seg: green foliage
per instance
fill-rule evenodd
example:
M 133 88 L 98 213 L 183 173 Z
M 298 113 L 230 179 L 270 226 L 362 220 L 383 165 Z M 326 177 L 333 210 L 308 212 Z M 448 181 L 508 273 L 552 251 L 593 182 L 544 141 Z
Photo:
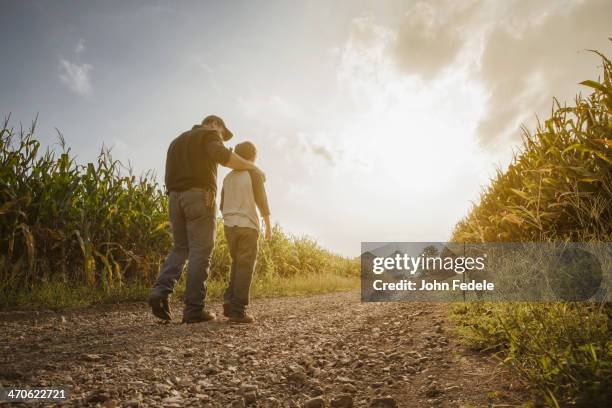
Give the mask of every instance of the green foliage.
M 595 90 L 588 98 L 577 96 L 575 106 L 563 107 L 555 100 L 551 117 L 543 123 L 539 123 L 534 135 L 524 128 L 522 152 L 516 156 L 505 173 L 498 170 L 497 175 L 481 195 L 479 204 L 472 209 L 468 216 L 457 224 L 452 239 L 459 242 L 503 242 L 538 241 L 564 239 L 579 241 L 610 241 L 612 237 L 612 105 L 612 63 L 602 55 L 604 70 L 603 82 L 588 81 L 582 82 Z
M 610 242 L 612 234 L 612 62 L 600 53 L 603 61 L 604 74 L 601 82 L 585 81 L 581 83 L 594 91 L 588 98 L 578 96 L 574 107 L 562 107 L 555 101 L 551 118 L 538 125 L 535 135 L 524 130 L 522 153 L 515 157 L 505 174 L 500 171 L 481 195 L 480 203 L 472 209 L 468 216 L 457 224 L 453 234 L 453 241 L 478 242 L 570 241 Z M 474 303 L 455 306 L 454 315 L 458 323 L 458 333 L 464 341 L 476 348 L 498 351 L 511 366 L 540 390 L 549 406 L 605 406 L 612 398 L 612 341 L 610 335 L 610 321 L 611 309 L 608 303 L 601 304 L 552 303 L 548 304 L 506 303 L 487 304 Z
M 137 178 L 118 161 L 114 160 L 107 149 L 102 148 L 96 163 L 77 164 L 60 135 L 60 153 L 48 149 L 41 153 L 41 143 L 34 138 L 35 122 L 29 130 L 20 129 L 17 133 L 10 127 L 8 117 L 0 131 L 0 309 L 26 305 L 28 296 L 36 299 L 35 306 L 58 306 L 81 303 L 76 299 L 85 291 L 89 300 L 142 298 L 146 292 L 142 288 L 151 284 L 172 244 L 167 212 L 167 198 L 149 171 Z M 358 262 L 340 257 L 321 248 L 311 239 L 286 236 L 278 226 L 274 230 L 272 242 L 261 243 L 257 270 L 258 282 L 291 279 L 302 275 L 332 274 L 357 280 Z M 218 237 L 211 265 L 211 287 L 226 280 L 230 260 L 221 222 L 218 222 Z M 76 296 L 64 293 L 73 290 Z
M 546 304 L 522 303 L 475 303 L 454 306 L 454 317 L 458 325 L 458 333 L 465 343 L 477 349 L 499 351 L 505 362 L 513 367 L 540 390 L 549 406 L 577 406 L 586 407 L 605 406 L 605 402 L 612 396 L 612 346 L 609 323 L 611 308 L 606 306 L 582 303 Z
M 49 149 L 40 154 L 41 143 L 33 137 L 35 123 L 28 132 L 21 129 L 17 136 L 9 126 L 7 118 L 0 133 L 0 278 L 3 285 L 2 291 L 31 288 L 50 281 L 97 286 L 107 291 L 129 279 L 148 281 L 156 274 L 164 253 L 171 244 L 166 213 L 167 201 L 149 172 L 138 178 L 130 174 L 122 175 L 122 164 L 112 158 L 109 151 L 102 148 L 96 163 L 76 164 L 60 135 L 61 153 Z

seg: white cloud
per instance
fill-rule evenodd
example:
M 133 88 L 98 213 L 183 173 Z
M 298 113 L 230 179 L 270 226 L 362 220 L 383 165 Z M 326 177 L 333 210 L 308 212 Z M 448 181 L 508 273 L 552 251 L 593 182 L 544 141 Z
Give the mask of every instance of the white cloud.
M 202 56 L 198 55 L 193 55 L 193 60 L 196 66 L 200 68 L 209 74 L 213 74 L 214 73 L 214 69 L 210 66 Z
M 86 48 L 84 39 L 80 38 L 73 51 L 76 59 L 74 62 L 60 56 L 59 63 L 59 79 L 72 91 L 83 96 L 90 95 L 93 90 L 91 82 L 91 73 L 93 69 L 93 66 L 87 63 L 81 63 L 79 62 L 81 54 L 85 52 Z
M 85 63 L 81 64 L 69 61 L 63 58 L 60 58 L 59 67 L 59 79 L 72 91 L 80 95 L 90 95 L 93 90 L 91 82 L 91 73 L 93 69 L 92 65 Z
M 340 51 L 340 63 L 337 74 L 339 82 L 343 89 L 354 93 L 365 92 L 370 94 L 386 84 L 385 82 L 393 68 L 392 61 L 389 57 L 389 47 L 396 39 L 396 34 L 391 30 L 381 25 L 377 24 L 371 16 L 362 16 L 353 20 L 349 38 L 344 46 Z
M 309 123 L 302 109 L 277 95 L 272 95 L 265 97 L 239 97 L 237 101 L 244 115 L 266 129 L 266 136 L 277 149 L 289 152 L 304 164 L 304 170 L 308 171 L 311 158 L 321 159 L 327 165 L 335 165 L 342 154 L 341 149 L 333 144 L 332 138 L 325 132 L 311 130 L 316 124 Z M 307 129 L 298 132 L 296 128 Z
M 338 147 L 333 145 L 332 141 L 329 135 L 321 132 L 312 133 L 308 132 L 298 132 L 297 137 L 298 142 L 294 144 L 295 150 L 298 157 L 303 156 L 299 153 L 303 153 L 307 155 L 304 159 L 306 169 L 310 170 L 307 164 L 311 164 L 311 157 L 317 158 L 323 161 L 324 163 L 332 166 L 336 164 L 338 160 L 342 156 L 342 152 Z
M 83 52 L 84 52 L 86 48 L 84 39 L 81 38 L 77 44 L 74 50 L 74 51 L 77 56 Z

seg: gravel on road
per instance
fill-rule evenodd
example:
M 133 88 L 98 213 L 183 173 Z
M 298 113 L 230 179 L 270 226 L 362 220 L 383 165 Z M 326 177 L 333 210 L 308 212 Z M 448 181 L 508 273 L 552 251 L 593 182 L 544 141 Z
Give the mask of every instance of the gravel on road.
M 449 304 L 440 303 L 361 303 L 357 291 L 322 295 L 254 300 L 250 309 L 258 321 L 251 325 L 231 324 L 221 317 L 221 304 L 210 305 L 219 317 L 216 322 L 180 325 L 180 304 L 174 302 L 175 322 L 160 324 L 144 304 L 126 304 L 57 312 L 17 312 L 0 314 L 0 386 L 65 387 L 70 391 L 69 406 L 183 407 L 188 406 L 233 407 L 433 407 L 514 406 L 526 400 L 527 389 L 491 355 L 473 352 L 457 343 L 451 334 L 452 326 L 448 321 Z

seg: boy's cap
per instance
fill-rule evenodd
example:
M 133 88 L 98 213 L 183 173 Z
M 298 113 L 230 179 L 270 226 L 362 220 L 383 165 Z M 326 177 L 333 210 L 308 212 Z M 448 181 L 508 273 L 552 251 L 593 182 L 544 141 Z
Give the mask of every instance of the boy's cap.
M 225 123 L 219 116 L 215 115 L 208 115 L 202 122 L 202 124 L 209 124 L 215 122 L 219 123 L 223 127 L 223 131 L 222 136 L 224 141 L 228 141 L 229 140 L 233 137 L 233 133 L 229 130 L 225 124 Z
M 251 160 L 255 157 L 257 152 L 256 148 L 254 144 L 248 141 L 247 141 L 240 143 L 235 146 L 234 151 L 236 154 L 247 160 Z

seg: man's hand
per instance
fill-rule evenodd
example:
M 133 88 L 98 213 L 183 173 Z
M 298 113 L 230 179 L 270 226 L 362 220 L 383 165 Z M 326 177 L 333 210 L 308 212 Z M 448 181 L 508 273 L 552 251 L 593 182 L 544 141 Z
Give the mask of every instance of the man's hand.
M 261 176 L 264 183 L 266 180 L 266 176 L 264 172 L 258 167 L 257 166 L 253 166 L 255 167 L 251 170 L 253 170 Z
M 263 174 L 252 161 L 246 160 L 240 156 L 233 152 L 231 152 L 229 159 L 226 164 L 222 164 L 226 167 L 236 170 L 257 170 Z

